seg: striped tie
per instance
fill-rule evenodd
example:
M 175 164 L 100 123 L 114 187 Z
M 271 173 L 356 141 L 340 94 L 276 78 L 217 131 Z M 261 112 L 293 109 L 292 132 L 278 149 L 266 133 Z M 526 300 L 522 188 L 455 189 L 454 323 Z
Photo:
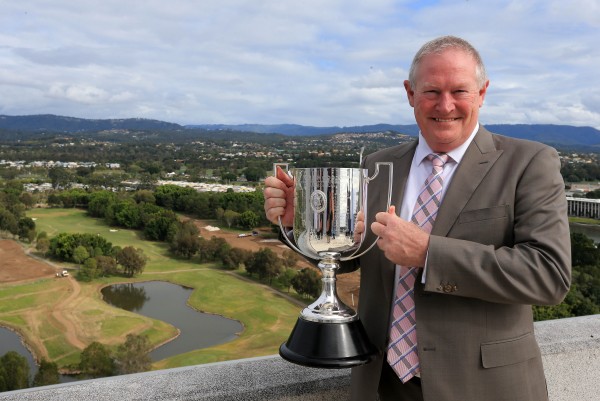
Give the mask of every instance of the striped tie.
M 416 322 L 414 299 L 414 285 L 418 272 L 417 268 L 401 266 L 393 310 L 393 320 L 390 331 L 390 340 L 387 352 L 387 361 L 404 384 L 420 371 L 417 347 Z M 440 203 L 443 184 L 442 175 L 443 168 L 449 157 L 443 154 L 429 154 L 426 158 L 434 164 L 432 172 L 425 182 L 415 204 L 411 221 L 427 232 L 430 233 L 435 220 Z

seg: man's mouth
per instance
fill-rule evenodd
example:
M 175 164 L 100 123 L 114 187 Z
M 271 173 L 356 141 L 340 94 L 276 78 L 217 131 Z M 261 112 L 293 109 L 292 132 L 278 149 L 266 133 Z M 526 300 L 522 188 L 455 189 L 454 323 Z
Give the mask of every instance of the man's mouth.
M 439 122 L 452 122 L 458 120 L 460 119 L 458 118 L 444 118 L 446 119 L 440 118 L 433 118 L 434 121 Z

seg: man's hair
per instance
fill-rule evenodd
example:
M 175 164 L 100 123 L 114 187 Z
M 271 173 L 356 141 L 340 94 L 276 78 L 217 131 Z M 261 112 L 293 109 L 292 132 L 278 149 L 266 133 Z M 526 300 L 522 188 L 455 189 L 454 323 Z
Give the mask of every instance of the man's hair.
M 425 43 L 414 56 L 409 72 L 409 80 L 411 88 L 416 88 L 416 82 L 415 77 L 417 68 L 424 56 L 431 54 L 439 54 L 449 49 L 453 49 L 460 50 L 472 56 L 476 63 L 476 75 L 479 88 L 483 87 L 488 79 L 484 64 L 478 51 L 467 41 L 458 37 L 452 36 L 442 36 Z

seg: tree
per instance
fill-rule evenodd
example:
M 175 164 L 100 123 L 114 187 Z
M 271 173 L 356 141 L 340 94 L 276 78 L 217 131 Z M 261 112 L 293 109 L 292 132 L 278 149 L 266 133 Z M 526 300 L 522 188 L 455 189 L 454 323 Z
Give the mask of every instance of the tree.
M 79 280 L 88 282 L 100 276 L 101 270 L 97 266 L 97 260 L 94 258 L 86 258 L 80 270 L 78 271 L 77 278 Z
M 125 343 L 118 347 L 115 359 L 116 364 L 119 374 L 126 374 L 142 372 L 150 370 L 151 364 L 151 359 L 149 355 L 151 348 L 151 346 L 147 335 L 138 335 L 128 334 Z
M 286 267 L 290 268 L 295 267 L 300 258 L 298 254 L 292 250 L 288 249 L 283 252 L 282 255 L 283 262 Z
M 260 179 L 264 177 L 265 173 L 263 169 L 255 167 L 247 167 L 244 173 L 247 180 L 247 181 L 256 182 L 260 181 Z
M 14 235 L 18 234 L 19 228 L 17 219 L 13 213 L 5 209 L 0 206 L 0 230 L 7 231 Z
M 198 235 L 199 231 L 191 219 L 178 225 L 178 229 L 171 243 L 171 251 L 178 255 L 189 259 L 197 253 L 200 247 L 200 243 Z
M 97 217 L 104 218 L 106 214 L 107 209 L 110 208 L 113 203 L 116 202 L 117 197 L 113 192 L 104 190 L 105 191 L 98 191 L 93 193 L 89 195 L 88 209 L 88 213 L 93 217 Z
M 600 251 L 592 239 L 581 233 L 572 233 L 571 236 L 572 266 L 596 265 L 600 263 Z
M 29 364 L 26 358 L 14 351 L 9 351 L 0 358 L 0 364 L 3 368 L 3 380 L 6 391 L 10 391 L 27 388 L 29 385 Z
M 61 187 L 65 187 L 75 179 L 72 173 L 66 169 L 61 167 L 52 168 L 48 171 L 48 175 L 51 181 L 53 188 L 57 189 Z
M 239 268 L 241 264 L 246 264 L 248 260 L 252 257 L 252 252 L 250 251 L 239 248 L 233 248 L 228 252 L 224 252 L 221 256 L 221 260 L 225 269 L 229 269 L 233 270 Z
M 321 289 L 321 281 L 318 274 L 316 270 L 309 268 L 303 268 L 292 280 L 292 285 L 295 291 L 305 297 L 309 296 L 314 298 L 320 295 Z
M 36 250 L 42 254 L 46 254 L 48 252 L 50 245 L 50 240 L 47 238 L 39 238 L 36 242 Z
M 289 268 L 285 268 L 284 270 L 277 278 L 278 283 L 284 288 L 286 288 L 287 292 L 289 293 L 292 286 L 293 278 L 297 275 L 297 271 L 294 269 Z
M 282 263 L 280 259 L 275 252 L 268 248 L 261 248 L 259 251 L 255 252 L 246 265 L 246 271 L 251 274 L 258 274 L 259 279 L 271 281 L 274 278 L 280 274 L 283 268 Z
M 108 221 L 109 224 L 115 224 L 122 227 L 136 229 L 141 228 L 142 224 L 140 209 L 137 203 L 132 199 L 113 203 L 110 215 L 112 221 Z
M 117 273 L 117 262 L 115 258 L 111 256 L 100 255 L 95 257 L 96 262 L 96 266 L 98 270 L 100 275 L 105 276 L 111 275 Z
M 252 229 L 257 226 L 258 226 L 260 220 L 258 216 L 253 211 L 247 210 L 239 215 L 237 219 L 237 223 L 239 227 L 247 229 Z
M 84 376 L 94 378 L 112 376 L 116 373 L 115 363 L 107 347 L 98 342 L 93 342 L 82 351 L 80 359 L 79 368 Z
M 74 249 L 72 257 L 75 263 L 80 264 L 82 263 L 90 257 L 88 250 L 84 246 L 80 245 Z
M 159 208 L 161 209 L 152 213 L 146 213 L 146 211 L 142 210 L 142 220 L 144 223 L 144 235 L 148 240 L 167 241 L 173 238 L 177 230 L 178 219 L 174 212 Z
M 233 224 L 234 224 L 236 220 L 239 215 L 240 214 L 232 210 L 225 210 L 223 214 L 223 218 L 230 229 Z
M 47 361 L 46 359 L 42 359 L 40 363 L 39 369 L 34 378 L 32 384 L 34 387 L 41 386 L 57 384 L 59 383 L 59 376 L 58 367 L 56 363 Z
M 18 222 L 18 233 L 19 239 L 30 242 L 31 243 L 35 237 L 36 232 L 35 230 L 36 226 L 34 220 L 28 217 L 21 217 Z
M 117 262 L 123 266 L 123 271 L 125 275 L 129 277 L 133 277 L 134 275 L 142 272 L 145 266 L 146 262 L 146 258 L 141 249 L 137 249 L 131 246 L 127 246 L 122 249 L 116 256 Z
M 155 202 L 155 197 L 152 191 L 148 190 L 138 190 L 134 195 L 134 200 L 138 203 L 145 203 L 154 204 Z

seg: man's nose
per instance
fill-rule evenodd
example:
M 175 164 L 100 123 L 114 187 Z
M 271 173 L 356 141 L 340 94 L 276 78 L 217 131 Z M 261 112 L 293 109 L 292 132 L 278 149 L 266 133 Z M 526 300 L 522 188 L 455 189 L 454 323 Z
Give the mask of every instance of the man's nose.
M 454 99 L 451 93 L 445 93 L 445 92 L 440 94 L 438 98 L 437 107 L 438 111 L 442 112 L 443 113 L 448 113 L 453 111 L 455 107 L 454 103 Z

